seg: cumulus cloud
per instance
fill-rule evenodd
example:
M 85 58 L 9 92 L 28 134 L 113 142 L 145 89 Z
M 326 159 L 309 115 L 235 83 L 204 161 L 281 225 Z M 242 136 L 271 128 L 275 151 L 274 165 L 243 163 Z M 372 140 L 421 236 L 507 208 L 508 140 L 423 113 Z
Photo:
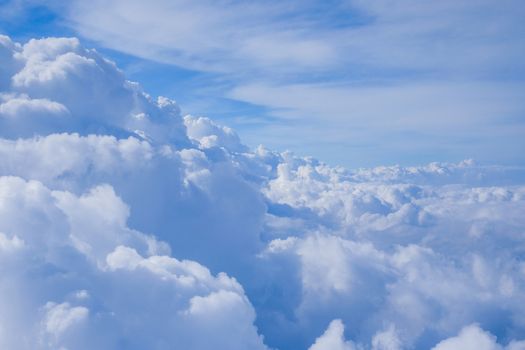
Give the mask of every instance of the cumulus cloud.
M 505 349 L 510 350 L 525 349 L 525 342 L 511 342 L 506 348 L 497 343 L 496 338 L 491 334 L 484 331 L 477 324 L 472 324 L 462 329 L 458 335 L 442 341 L 431 349 L 436 350 L 458 349 L 473 350 L 501 350 Z
M 1 135 L 5 137 L 30 136 L 34 134 L 48 134 L 61 131 L 81 131 L 85 133 L 116 133 L 117 135 L 136 134 L 146 137 L 153 137 L 160 142 L 170 141 L 175 144 L 183 145 L 188 143 L 179 109 L 173 102 L 161 97 L 156 101 L 142 91 L 137 84 L 126 80 L 121 71 L 117 69 L 113 63 L 105 59 L 95 51 L 82 48 L 77 38 L 50 38 L 39 40 L 31 40 L 24 45 L 14 44 L 7 38 L 3 38 L 2 45 L 3 55 L 11 57 L 11 66 L 18 68 L 13 71 L 4 73 L 10 78 L 8 85 L 11 96 L 4 96 L 0 109 Z M 44 122 L 39 122 L 38 118 L 46 118 Z
M 204 117 L 194 118 L 188 115 L 183 119 L 186 126 L 188 135 L 190 138 L 196 140 L 203 148 L 220 147 L 224 147 L 233 152 L 247 151 L 247 147 L 241 143 L 239 137 L 231 128 L 218 125 L 209 119 Z
M 315 343 L 308 350 L 330 350 L 328 349 L 337 350 L 354 350 L 355 348 L 353 344 L 344 340 L 344 326 L 340 320 L 333 320 L 329 325 L 327 329 L 323 335 L 316 339 Z
M 372 350 L 398 350 L 403 348 L 394 326 L 390 325 L 388 328 L 375 334 L 372 339 Z
M 71 307 L 69 303 L 57 304 L 50 302 L 45 305 L 46 315 L 44 320 L 45 326 L 45 331 L 53 336 L 58 338 L 66 331 L 76 324 L 81 322 L 86 319 L 89 313 L 88 309 L 84 307 Z
M 525 211 L 522 186 L 490 186 L 490 180 L 506 181 L 515 176 L 488 176 L 484 187 L 473 187 L 468 179 L 474 164 L 430 166 L 417 169 L 402 169 L 409 175 L 382 179 L 372 175 L 365 180 L 363 174 L 384 171 L 379 169 L 354 173 L 330 168 L 316 162 L 291 158 L 277 166 L 277 177 L 270 181 L 264 190 L 269 198 L 281 205 L 271 208 L 273 227 L 291 231 L 296 238 L 278 237 L 270 244 L 266 255 L 293 255 L 301 277 L 299 284 L 302 294 L 295 312 L 311 322 L 304 326 L 317 333 L 322 325 L 311 320 L 325 320 L 337 317 L 359 329 L 357 341 L 375 344 L 392 343 L 404 346 L 427 347 L 444 335 L 469 323 L 480 322 L 489 327 L 494 327 L 505 319 L 517 320 L 506 332 L 519 334 L 522 320 L 523 276 L 523 263 L 509 257 L 521 254 L 521 235 L 525 223 L 519 212 Z M 409 184 L 413 172 L 422 174 L 419 185 Z M 396 332 L 381 333 L 385 322 L 392 324 Z M 297 218 L 301 221 L 302 232 L 294 232 Z M 481 177 L 495 169 L 476 170 Z M 489 262 L 488 256 L 499 257 Z
M 2 313 L 0 320 L 0 345 L 4 348 L 17 348 L 21 349 L 65 347 L 79 349 L 89 349 L 96 345 L 102 348 L 115 348 L 125 344 L 127 348 L 137 349 L 146 347 L 169 348 L 176 344 L 189 349 L 199 349 L 215 347 L 238 349 L 250 348 L 261 349 L 265 348 L 253 324 L 255 313 L 242 288 L 235 280 L 223 273 L 215 276 L 205 267 L 196 262 L 169 257 L 167 244 L 126 227 L 128 209 L 108 186 L 96 188 L 80 198 L 69 192 L 52 191 L 37 181 L 28 182 L 16 177 L 0 177 L 0 205 L 1 221 L 0 252 L 2 275 L 0 282 Z
M 525 202 L 525 170 L 519 167 L 485 166 L 469 160 L 458 163 L 433 163 L 418 167 L 394 166 L 352 170 L 330 167 L 319 161 L 264 149 L 249 150 L 234 131 L 203 117 L 182 116 L 174 100 L 150 97 L 95 51 L 84 49 L 76 39 L 39 39 L 20 45 L 2 36 L 0 57 L 9 63 L 0 67 L 0 305 L 0 347 L 23 349 L 163 348 L 206 349 L 352 349 L 457 348 L 520 349 L 525 328 L 525 264 L 522 258 Z

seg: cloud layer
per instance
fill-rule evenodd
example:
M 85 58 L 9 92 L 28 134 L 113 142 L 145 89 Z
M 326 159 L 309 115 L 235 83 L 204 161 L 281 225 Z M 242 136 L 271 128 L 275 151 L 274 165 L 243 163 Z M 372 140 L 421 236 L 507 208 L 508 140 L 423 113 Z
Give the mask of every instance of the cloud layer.
M 143 66 L 150 66 L 152 61 L 174 66 L 186 72 L 172 76 L 176 90 L 179 76 L 195 75 L 183 90 L 192 89 L 190 111 L 224 117 L 224 109 L 232 111 L 226 120 L 244 133 L 245 140 L 254 146 L 261 143 L 282 149 L 287 148 L 314 155 L 332 164 L 376 166 L 388 162 L 410 164 L 440 160 L 456 161 L 472 157 L 487 162 L 502 162 L 508 165 L 525 163 L 523 155 L 524 111 L 524 25 L 525 6 L 518 0 L 492 1 L 444 0 L 437 3 L 408 0 L 388 1 L 337 0 L 331 1 L 294 0 L 276 1 L 216 1 L 156 0 L 146 3 L 134 0 L 117 0 L 110 2 L 95 0 L 90 2 L 72 1 L 65 5 L 51 7 L 75 32 L 101 46 L 144 59 Z
M 251 151 L 232 130 L 203 117 L 183 116 L 174 100 L 151 97 L 96 51 L 83 48 L 77 39 L 49 38 L 19 44 L 0 36 L 0 112 L 0 347 L 23 349 L 145 349 L 169 349 L 362 349 L 522 349 L 525 336 L 525 216 L 525 169 L 518 167 L 484 166 L 469 160 L 457 164 L 435 163 L 420 167 L 383 167 L 354 170 L 330 167 L 316 160 L 258 148 Z

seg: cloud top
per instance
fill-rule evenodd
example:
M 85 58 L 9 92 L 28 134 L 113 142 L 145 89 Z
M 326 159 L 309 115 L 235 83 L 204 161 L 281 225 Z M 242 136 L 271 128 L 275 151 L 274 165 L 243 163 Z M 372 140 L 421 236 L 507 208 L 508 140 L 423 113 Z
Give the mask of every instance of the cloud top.
M 169 349 L 175 347 L 187 349 L 389 349 L 432 348 L 521 349 L 525 330 L 525 266 L 523 261 L 525 194 L 525 170 L 519 167 L 487 166 L 468 160 L 457 163 L 436 163 L 415 167 L 390 166 L 351 170 L 331 167 L 317 160 L 244 145 L 235 131 L 204 117 L 183 116 L 174 100 L 146 95 L 139 84 L 128 81 L 115 64 L 71 38 L 46 38 L 19 44 L 1 36 L 0 105 L 0 347 L 23 349 Z

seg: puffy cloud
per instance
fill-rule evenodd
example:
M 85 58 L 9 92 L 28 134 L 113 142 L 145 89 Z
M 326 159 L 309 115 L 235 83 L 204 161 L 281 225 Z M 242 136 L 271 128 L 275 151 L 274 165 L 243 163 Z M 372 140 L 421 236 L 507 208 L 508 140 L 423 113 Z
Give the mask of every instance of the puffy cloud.
M 205 148 L 218 147 L 224 147 L 232 152 L 247 151 L 247 147 L 242 144 L 238 136 L 231 128 L 218 125 L 209 119 L 204 117 L 195 118 L 188 115 L 184 117 L 184 122 L 187 128 L 188 137 L 197 141 L 201 147 Z
M 53 134 L 48 136 L 14 140 L 0 139 L 0 152 L 1 156 L 0 167 L 3 174 L 15 175 L 29 179 L 36 179 L 49 185 L 61 188 L 76 188 L 87 185 L 93 185 L 104 180 L 109 180 L 109 174 L 117 176 L 130 171 L 135 171 L 139 168 L 143 171 L 144 164 L 150 162 L 155 155 L 154 149 L 148 142 L 132 137 L 124 139 L 118 139 L 113 136 L 91 135 L 82 137 L 77 134 Z
M 171 142 L 180 146 L 189 144 L 179 110 L 175 103 L 165 98 L 160 98 L 156 101 L 142 91 L 136 83 L 127 81 L 121 71 L 111 62 L 105 59 L 95 51 L 82 48 L 77 38 L 59 38 L 33 39 L 23 45 L 13 44 L 8 38 L 2 37 L 2 56 L 11 57 L 12 64 L 7 59 L 7 64 L 0 76 L 10 80 L 10 84 L 2 83 L 3 86 L 11 86 L 9 90 L 14 96 L 3 102 L 0 112 L 0 122 L 4 124 L 0 135 L 9 137 L 28 136 L 35 134 L 47 134 L 59 131 L 76 131 L 82 133 L 116 133 L 122 135 L 134 133 L 146 137 L 153 137 L 159 142 Z M 62 116 L 62 118 L 47 118 L 45 123 L 41 122 L 42 116 Z
M 265 259 L 288 263 L 300 276 L 298 287 L 303 292 L 296 300 L 295 314 L 302 320 L 301 326 L 308 335 L 320 331 L 320 324 L 336 317 L 355 326 L 349 331 L 355 341 L 381 348 L 429 347 L 466 324 L 479 321 L 486 327 L 501 332 L 501 323 L 506 324 L 505 330 L 497 335 L 511 339 L 512 334 L 520 334 L 523 323 L 521 306 L 524 293 L 523 262 L 513 259 L 521 250 L 521 233 L 525 224 L 521 213 L 525 208 L 522 186 L 492 186 L 491 182 L 516 181 L 514 169 L 476 166 L 470 162 L 399 170 L 397 177 L 380 180 L 377 175 L 382 169 L 353 172 L 330 168 L 316 161 L 285 157 L 277 169 L 277 174 L 263 190 L 274 203 L 270 208 L 270 224 L 268 229 L 279 231 L 278 237 L 271 241 L 265 253 Z M 499 173 L 499 177 L 485 177 L 485 186 L 467 176 L 449 176 L 462 171 L 469 174 Z M 409 184 L 413 173 L 433 173 L 417 185 Z M 292 258 L 292 262 L 283 259 L 283 255 Z M 496 258 L 489 262 L 488 256 Z
M 308 350 L 354 350 L 355 346 L 350 342 L 345 341 L 344 336 L 344 326 L 340 320 L 333 320 L 329 325 L 327 329 L 323 335 L 318 338 L 315 342 Z
M 350 177 L 357 181 L 396 183 L 409 183 L 427 185 L 466 184 L 473 186 L 502 185 L 511 185 L 522 184 L 525 170 L 523 167 L 509 167 L 478 165 L 473 159 L 468 159 L 455 164 L 434 162 L 425 166 L 413 167 L 389 166 L 383 166 L 370 169 L 359 169 L 352 172 Z
M 523 230 L 525 226 L 525 169 L 517 167 L 485 166 L 468 160 L 457 164 L 435 163 L 418 167 L 386 167 L 352 170 L 330 167 L 314 159 L 269 151 L 262 146 L 252 151 L 242 144 L 235 132 L 206 118 L 182 117 L 175 101 L 147 96 L 136 83 L 128 82 L 117 68 L 94 51 L 82 48 L 77 39 L 40 39 L 21 45 L 1 36 L 0 55 L 7 64 L 0 67 L 0 275 L 0 348 L 68 348 L 72 349 L 113 348 L 258 349 L 271 348 L 392 349 L 479 345 L 499 348 L 506 344 L 508 349 L 519 349 L 525 326 L 525 264 L 523 260 Z
M 50 302 L 45 305 L 46 315 L 44 320 L 46 332 L 58 338 L 66 331 L 77 323 L 81 322 L 87 318 L 89 314 L 89 310 L 84 307 L 73 307 L 68 303 L 57 304 Z
M 24 243 L 21 239 L 16 236 L 14 236 L 11 238 L 7 237 L 4 233 L 0 233 L 0 250 L 1 248 L 3 254 L 9 253 L 11 251 L 19 249 L 23 247 Z
M 0 105 L 0 112 L 4 118 L 18 118 L 27 115 L 31 118 L 31 114 L 42 114 L 59 115 L 67 113 L 67 109 L 62 105 L 56 102 L 45 99 L 31 99 L 23 96 L 21 97 L 8 99 L 7 102 Z M 32 116 L 33 118 L 37 118 L 39 116 Z
M 502 349 L 510 350 L 525 349 L 525 342 L 521 341 L 512 341 L 506 348 L 497 343 L 496 337 L 480 328 L 477 324 L 473 324 L 463 328 L 457 336 L 446 339 L 442 341 L 432 348 L 434 350 L 450 350 L 454 349 L 477 350 L 504 350 Z
M 372 339 L 372 350 L 398 350 L 402 349 L 402 344 L 393 325 L 390 325 L 387 329 L 379 332 L 374 335 Z
M 178 150 L 170 146 L 158 145 L 133 137 L 118 139 L 113 136 L 65 134 L 54 134 L 48 136 L 17 140 L 0 140 L 0 171 L 4 174 L 16 175 L 28 179 L 36 179 L 51 187 L 80 193 L 101 183 L 110 183 L 129 205 L 132 214 L 130 220 L 133 227 L 156 234 L 172 244 L 177 251 L 186 256 L 210 264 L 219 271 L 229 267 L 242 267 L 239 260 L 245 260 L 257 253 L 259 232 L 265 208 L 262 195 L 255 189 L 250 179 L 244 179 L 239 172 L 240 165 L 234 163 L 228 154 L 220 149 L 206 153 L 197 149 Z M 203 240 L 216 248 L 211 251 L 198 249 Z M 234 247 L 240 251 L 233 256 L 229 250 Z M 199 212 L 200 216 L 188 215 Z M 210 227 L 209 222 L 216 223 Z
M 238 349 L 265 349 L 254 325 L 255 313 L 242 288 L 235 280 L 222 273 L 215 276 L 205 267 L 196 262 L 169 257 L 167 245 L 125 226 L 129 211 L 109 186 L 99 187 L 80 197 L 68 192 L 50 190 L 37 181 L 27 182 L 17 177 L 0 177 L 0 231 L 0 257 L 2 263 L 0 283 L 2 314 L 0 318 L 0 344 L 2 348 L 61 348 L 89 349 L 96 345 L 102 348 L 114 348 L 125 344 L 127 348 L 137 349 L 153 345 L 157 348 L 171 348 L 174 343 L 188 349 L 199 349 L 215 347 Z

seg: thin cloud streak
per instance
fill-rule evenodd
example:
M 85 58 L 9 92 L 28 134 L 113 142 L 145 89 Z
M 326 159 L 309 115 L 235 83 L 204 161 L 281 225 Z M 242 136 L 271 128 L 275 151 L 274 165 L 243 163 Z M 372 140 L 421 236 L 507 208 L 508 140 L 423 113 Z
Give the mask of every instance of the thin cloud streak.
M 248 4 L 236 2 L 198 2 L 157 0 L 147 5 L 139 1 L 114 1 L 110 4 L 98 0 L 88 3 L 77 1 L 73 2 L 67 15 L 72 24 L 82 35 L 106 45 L 142 57 L 201 70 L 219 71 L 236 74 L 240 72 L 290 74 L 308 70 L 331 71 L 352 70 L 348 64 L 379 69 L 427 70 L 441 72 L 464 72 L 478 74 L 478 70 L 497 70 L 496 64 L 512 64 L 523 69 L 524 65 L 519 59 L 525 46 L 519 33 L 525 29 L 521 19 L 525 9 L 515 1 L 505 1 L 495 8 L 492 2 L 484 1 L 473 6 L 471 2 L 464 1 L 431 3 L 423 4 L 409 0 L 393 3 L 385 1 L 371 3 L 361 1 L 333 2 L 330 7 L 316 8 L 315 2 L 256 2 Z M 311 11 L 319 11 L 326 19 L 311 18 Z M 339 12 L 339 18 L 334 18 L 333 11 Z

